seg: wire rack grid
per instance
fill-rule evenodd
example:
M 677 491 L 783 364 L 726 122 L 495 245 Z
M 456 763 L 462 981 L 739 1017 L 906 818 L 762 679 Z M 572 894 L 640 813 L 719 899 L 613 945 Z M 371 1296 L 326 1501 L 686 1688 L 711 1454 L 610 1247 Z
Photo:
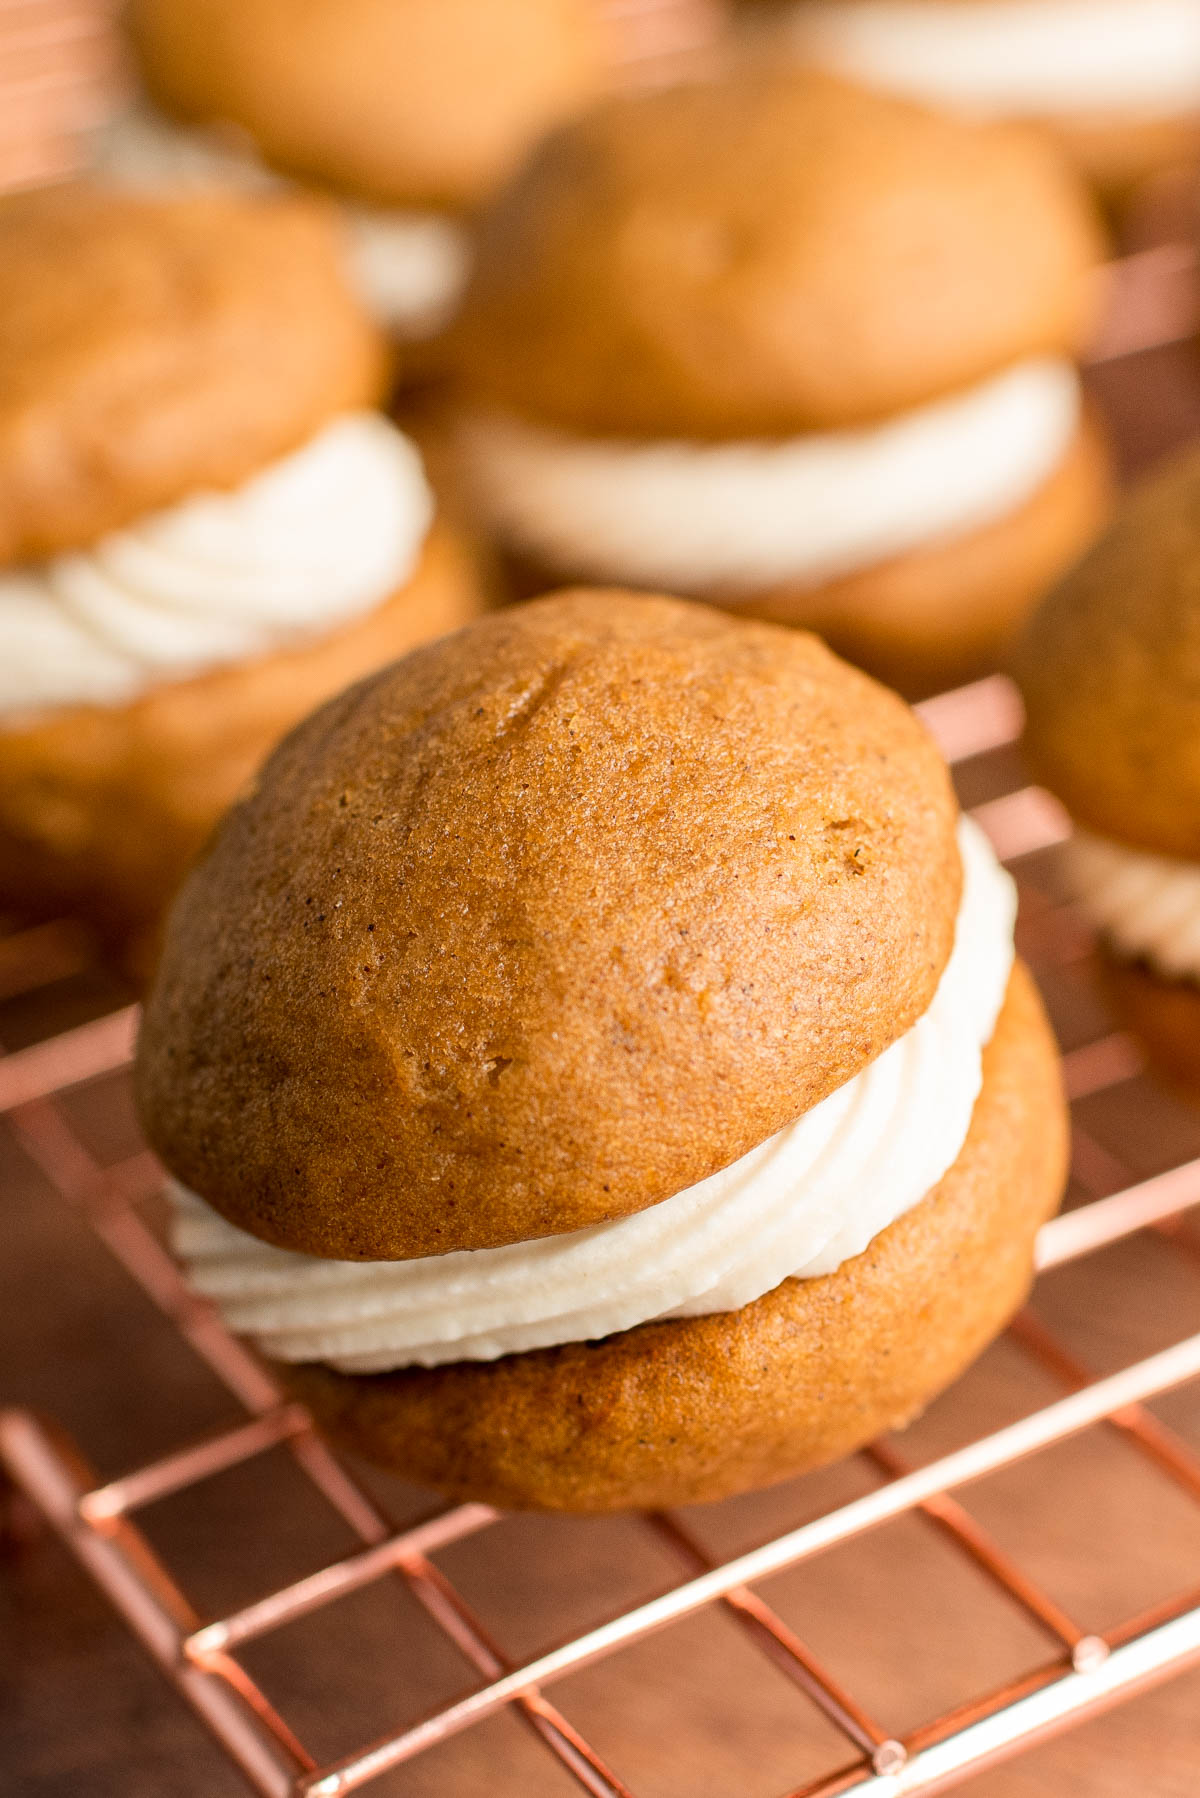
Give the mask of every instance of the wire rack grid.
M 76 170 L 83 159 L 85 138 L 115 109 L 124 87 L 112 0 L 0 0 L 0 192 L 61 179 Z
M 1010 1326 L 1009 1342 L 1055 1385 L 1056 1396 L 999 1427 L 913 1465 L 890 1438 L 862 1452 L 870 1489 L 728 1557 L 711 1553 L 690 1518 L 658 1513 L 635 1520 L 679 1571 L 665 1589 L 528 1658 L 507 1655 L 436 1557 L 499 1526 L 500 1515 L 479 1503 L 449 1506 L 398 1529 L 359 1479 L 316 1434 L 304 1409 L 286 1400 L 268 1369 L 189 1293 L 145 1212 L 161 1173 L 145 1149 L 103 1165 L 71 1120 L 70 1095 L 84 1084 L 128 1067 L 137 1017 L 127 1006 L 0 1058 L 0 1117 L 18 1145 L 235 1399 L 245 1420 L 101 1483 L 57 1424 L 23 1408 L 0 1412 L 0 1463 L 19 1494 L 58 1535 L 256 1792 L 268 1798 L 327 1798 L 359 1789 L 505 1710 L 518 1718 L 574 1785 L 601 1798 L 633 1798 L 633 1789 L 550 1698 L 556 1683 L 705 1612 L 719 1611 L 817 1709 L 843 1745 L 828 1769 L 787 1786 L 787 1798 L 830 1798 L 850 1791 L 885 1798 L 936 1791 L 1200 1662 L 1200 1581 L 1097 1631 L 1072 1614 L 967 1508 L 962 1489 L 1017 1466 L 1036 1482 L 1039 1454 L 1100 1428 L 1200 1510 L 1200 1456 L 1148 1404 L 1200 1378 L 1200 1334 L 1185 1334 L 1098 1377 L 1029 1309 Z M 1038 1632 L 1043 1652 L 1014 1676 L 904 1731 L 893 1730 L 762 1593 L 762 1583 L 906 1517 L 926 1523 Z M 396 1579 L 474 1673 L 465 1693 L 336 1759 L 320 1761 L 245 1666 L 246 1648 L 287 1624 L 318 1626 L 336 1599 Z M 202 1616 L 136 1520 L 141 1509 L 281 1448 L 357 1540 L 358 1548 L 215 1618 Z M 923 713 L 950 760 L 983 797 L 970 807 L 1018 878 L 1022 901 L 1018 946 L 1040 976 L 1085 985 L 1090 946 L 1083 926 L 1046 874 L 1069 823 L 1053 799 L 1022 782 L 1010 751 L 1020 727 L 1019 698 L 1001 676 L 927 702 Z M 1141 1178 L 1088 1128 L 1086 1103 L 1142 1077 L 1136 1048 L 1124 1036 L 1102 1030 L 1067 1053 L 1064 1072 L 1073 1107 L 1073 1207 L 1042 1228 L 1036 1253 L 1040 1272 L 1066 1267 L 1140 1232 L 1152 1232 L 1200 1276 L 1200 1251 L 1179 1220 L 1200 1198 L 1200 1157 Z M 51 924 L 0 941 L 0 996 L 36 991 L 79 971 L 87 949 L 74 929 Z M 1136 280 L 1177 273 L 1179 258 L 1136 267 Z M 1115 335 L 1113 355 L 1141 346 L 1127 324 Z M 143 1370 L 113 1367 L 112 1381 L 146 1376 Z
M 139 1207 L 155 1192 L 160 1174 L 149 1152 L 100 1167 L 66 1117 L 63 1090 L 128 1063 L 136 1021 L 130 1007 L 0 1060 L 0 1108 L 23 1148 L 244 1407 L 248 1421 L 100 1485 L 54 1426 L 19 1408 L 0 1416 L 0 1457 L 10 1477 L 61 1537 L 257 1791 L 272 1797 L 344 1794 L 510 1705 L 586 1792 L 630 1798 L 630 1789 L 546 1695 L 561 1677 L 709 1606 L 724 1606 L 752 1642 L 784 1669 L 845 1738 L 848 1760 L 791 1798 L 936 1791 L 995 1759 L 1200 1660 L 1200 1585 L 1098 1634 L 1074 1619 L 989 1536 L 956 1495 L 963 1486 L 1104 1423 L 1200 1505 L 1200 1457 L 1145 1407 L 1145 1401 L 1200 1377 L 1200 1334 L 1094 1380 L 1029 1312 L 1013 1325 L 1014 1340 L 1065 1388 L 1059 1399 L 926 1465 L 909 1467 L 891 1440 L 865 1451 L 880 1484 L 868 1493 L 722 1563 L 712 1564 L 679 1517 L 647 1515 L 643 1526 L 674 1551 L 684 1577 L 654 1598 L 519 1665 L 511 1665 L 433 1558 L 439 1549 L 497 1523 L 491 1508 L 459 1504 L 398 1532 L 259 1363 L 186 1288 Z M 899 1739 L 836 1676 L 754 1587 L 766 1577 L 909 1512 L 929 1517 L 1048 1638 L 1051 1654 L 1019 1678 Z M 455 1702 L 330 1764 L 319 1765 L 238 1660 L 238 1649 L 263 1633 L 311 1614 L 362 1585 L 397 1575 L 473 1668 L 480 1681 Z M 200 1617 L 133 1521 L 140 1508 L 282 1444 L 360 1540 L 362 1549 L 215 1620 Z M 1158 1229 L 1187 1256 L 1194 1252 L 1169 1226 L 1200 1197 L 1200 1159 L 1110 1191 L 1122 1170 L 1076 1123 L 1075 1176 L 1095 1196 L 1044 1226 L 1037 1248 L 1041 1270 L 1087 1255 L 1137 1230 Z M 1020 715 L 1015 693 L 998 678 L 930 702 L 924 712 L 954 762 L 991 754 L 1012 741 Z M 1004 858 L 1018 867 L 1061 840 L 1068 826 L 1057 805 L 1039 790 L 1019 786 L 973 808 Z M 1082 966 L 1080 922 L 1022 874 L 1022 948 L 1036 968 Z M 1124 1037 L 1111 1033 L 1077 1047 L 1065 1059 L 1068 1089 L 1077 1102 L 1132 1077 L 1137 1053 Z M 9 981 L 61 974 L 74 944 L 51 928 L 8 939 L 0 969 Z

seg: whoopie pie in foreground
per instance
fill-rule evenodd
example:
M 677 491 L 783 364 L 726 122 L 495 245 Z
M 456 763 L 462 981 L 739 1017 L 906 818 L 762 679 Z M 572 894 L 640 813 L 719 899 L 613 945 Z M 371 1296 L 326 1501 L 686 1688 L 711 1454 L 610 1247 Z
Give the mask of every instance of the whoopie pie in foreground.
M 1138 1034 L 1157 1068 L 1178 1086 L 1200 1100 L 1200 452 L 1193 448 L 1173 459 L 1126 500 L 1111 530 L 1036 612 L 1018 648 L 1015 669 L 1027 707 L 1025 750 L 1034 772 L 1068 809 L 1077 827 L 1067 850 L 1069 876 L 1076 898 L 1100 933 L 1104 981 L 1126 1023 Z
M 482 604 L 469 558 L 437 519 L 416 447 L 376 408 L 388 373 L 384 342 L 346 282 L 336 222 L 322 203 L 295 196 L 193 195 L 134 196 L 79 183 L 0 199 L 0 905 L 26 914 L 67 909 L 88 915 L 136 970 L 145 967 L 162 907 L 214 823 L 273 744 L 318 702 L 422 640 L 463 624 Z
M 1033 986 L 1013 953 L 1014 890 L 978 829 L 960 818 L 944 765 L 910 709 L 811 637 L 671 599 L 578 590 L 486 618 L 349 689 L 292 733 L 227 820 L 180 895 L 143 1025 L 136 1080 L 145 1128 L 173 1178 L 175 1247 L 193 1286 L 272 1359 L 334 1437 L 420 1483 L 505 1506 L 594 1510 L 715 1498 L 825 1462 L 916 1414 L 1000 1329 L 1028 1289 L 1035 1230 L 1057 1205 L 1064 1175 L 1064 1116 L 1055 1049 Z
M 1108 465 L 1094 424 L 1084 412 L 1075 360 L 1092 326 L 1101 240 L 1088 196 L 1051 146 L 1029 128 L 961 121 L 820 74 L 749 67 L 671 90 L 608 101 L 551 136 L 487 214 L 453 344 L 459 377 L 464 470 L 483 516 L 520 561 L 526 591 L 569 577 L 686 593 L 756 617 L 816 629 L 840 652 L 910 693 L 926 693 L 994 667 L 1030 607 L 1094 537 L 1108 511 Z

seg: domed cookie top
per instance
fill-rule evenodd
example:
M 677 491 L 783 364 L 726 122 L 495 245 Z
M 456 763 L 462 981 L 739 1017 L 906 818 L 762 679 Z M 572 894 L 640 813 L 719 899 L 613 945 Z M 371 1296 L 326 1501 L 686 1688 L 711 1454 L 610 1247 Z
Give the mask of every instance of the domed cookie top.
M 269 162 L 292 173 L 343 186 L 366 199 L 417 204 L 472 202 L 503 178 L 542 130 L 585 103 L 607 84 L 609 57 L 598 0 L 311 0 L 299 8 L 293 0 L 132 0 L 126 16 L 150 93 L 170 112 L 200 121 L 228 120 L 248 132 Z
M 1026 750 L 1034 770 L 1086 827 L 1131 846 L 1192 861 L 1200 860 L 1200 449 L 1179 456 L 1126 501 L 1111 529 L 1046 600 L 1024 631 L 1013 663 L 1027 709 Z
M 296 198 L 253 198 L 225 195 L 149 198 L 79 185 L 16 195 L 0 201 L 0 564 L 76 546 L 202 488 L 235 485 L 312 434 L 337 412 L 374 402 L 386 373 L 381 341 L 347 286 L 338 226 L 322 204 Z
M 954 801 L 942 760 L 907 707 L 806 635 L 740 621 L 678 601 L 579 591 L 491 617 L 414 654 L 325 706 L 280 746 L 252 795 L 232 812 L 177 904 L 142 1034 L 138 1091 L 148 1134 L 174 1173 L 236 1223 L 285 1246 L 333 1257 L 401 1258 L 531 1239 L 638 1211 L 730 1163 L 853 1076 L 926 1011 L 952 945 L 961 879 Z
M 809 72 L 750 67 L 720 81 L 610 101 L 548 139 L 487 217 L 458 335 L 459 365 L 476 395 L 573 431 L 677 437 L 748 436 L 851 425 L 921 403 L 1030 355 L 1076 351 L 1091 317 L 1091 268 L 1102 248 L 1090 202 L 1050 145 L 1025 127 L 966 122 Z

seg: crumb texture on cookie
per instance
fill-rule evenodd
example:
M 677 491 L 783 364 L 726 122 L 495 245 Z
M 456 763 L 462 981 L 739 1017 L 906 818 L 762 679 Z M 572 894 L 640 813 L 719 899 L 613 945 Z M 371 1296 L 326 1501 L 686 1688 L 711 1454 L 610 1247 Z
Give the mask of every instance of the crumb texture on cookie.
M 14 195 L 0 201 L 0 564 L 79 546 L 199 490 L 230 488 L 303 442 L 337 413 L 376 403 L 387 375 L 383 342 L 349 288 L 338 221 L 321 203 L 298 197 L 222 194 L 136 195 L 80 184 Z
M 1090 325 L 1093 301 L 1089 271 L 1101 253 L 1099 226 L 1077 180 L 1037 132 L 1025 126 L 963 122 L 814 72 L 753 66 L 721 81 L 610 101 L 548 139 L 487 216 L 457 335 L 459 365 L 475 397 L 578 433 L 693 438 L 774 435 L 867 422 L 969 385 L 1028 355 L 1076 353 Z
M 984 1082 L 963 1152 L 931 1194 L 836 1272 L 811 1281 L 789 1280 L 738 1312 L 642 1325 L 609 1338 L 474 1363 L 366 1376 L 342 1375 L 319 1363 L 280 1369 L 280 1375 L 342 1444 L 445 1495 L 513 1508 L 594 1511 L 700 1502 L 784 1479 L 849 1453 L 884 1430 L 905 1424 L 970 1363 L 1020 1304 L 1030 1284 L 1035 1230 L 1058 1205 L 1066 1170 L 1066 1116 L 1051 1033 L 1029 974 L 1017 965 L 984 1065 Z
M 1164 856 L 1200 862 L 1200 451 L 1192 449 L 1175 459 L 1126 501 L 1112 527 L 1033 615 L 1016 648 L 1013 664 L 1028 714 L 1024 747 L 1035 772 L 1079 821 L 1101 837 Z
M 546 1236 L 638 1211 L 727 1165 L 859 1072 L 927 1010 L 951 949 L 962 879 L 953 794 L 936 749 L 904 704 L 805 635 L 725 618 L 703 607 L 612 592 L 575 592 L 490 618 L 401 662 L 330 703 L 285 741 L 183 891 L 144 1024 L 138 1089 L 147 1131 L 174 1174 L 235 1223 L 279 1245 L 340 1258 L 404 1258 Z
M 275 166 L 384 203 L 461 205 L 476 202 L 507 173 L 542 131 L 601 92 L 610 79 L 610 44 L 596 0 L 310 0 L 299 8 L 293 0 L 131 0 L 126 16 L 144 80 L 154 98 L 168 111 L 196 121 L 228 121 L 242 128 Z

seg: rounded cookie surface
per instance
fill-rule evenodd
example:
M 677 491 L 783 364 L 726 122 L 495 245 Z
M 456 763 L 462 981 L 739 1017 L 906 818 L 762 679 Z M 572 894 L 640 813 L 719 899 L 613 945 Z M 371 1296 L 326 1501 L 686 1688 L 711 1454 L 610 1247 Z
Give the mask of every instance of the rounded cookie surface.
M 548 139 L 487 216 L 456 334 L 458 365 L 474 397 L 580 433 L 695 438 L 784 434 L 867 422 L 971 384 L 1026 356 L 1076 351 L 1091 321 L 1091 271 L 1102 245 L 1091 207 L 1076 179 L 1036 130 L 965 122 L 811 72 L 750 67 L 720 80 L 609 102 Z
M 182 892 L 144 1024 L 139 1086 L 146 1128 L 175 1175 L 239 1225 L 279 1245 L 337 1258 L 404 1258 L 536 1238 L 635 1212 L 729 1164 L 855 1074 L 926 1011 L 951 948 L 961 883 L 954 801 L 942 760 L 906 706 L 808 637 L 677 601 L 601 591 L 559 595 L 479 622 L 339 697 L 289 737 Z
M 1025 751 L 1035 772 L 1081 823 L 1102 836 L 1162 855 L 1200 861 L 1200 452 L 1190 449 L 1140 488 L 1123 506 L 1109 531 L 1034 613 L 1016 648 L 1013 664 L 1027 712 Z
M 380 202 L 454 205 L 475 201 L 504 177 L 541 132 L 591 99 L 608 84 L 608 43 L 596 0 L 313 0 L 299 8 L 290 0 L 132 0 L 126 16 L 149 91 L 166 109 L 195 120 L 231 122 L 244 129 L 274 165 Z
M 786 1478 L 851 1451 L 882 1431 L 903 1425 L 972 1360 L 1014 1312 L 1029 1287 L 1035 1231 L 1057 1206 L 1066 1172 L 1066 1130 L 1055 1048 L 1031 980 L 1018 966 L 984 1062 L 984 1083 L 960 1157 L 928 1197 L 833 1274 L 806 1281 L 790 1280 L 738 1312 L 649 1324 L 594 1342 L 429 1370 L 352 1377 L 318 1364 L 280 1369 L 281 1376 L 339 1441 L 379 1463 L 448 1494 L 514 1508 L 590 1511 L 701 1502 Z
M 0 564 L 72 548 L 201 489 L 232 487 L 304 441 L 338 412 L 375 403 L 386 377 L 384 345 L 347 285 L 340 226 L 323 204 L 305 199 L 212 194 L 164 197 L 125 194 L 82 184 L 9 196 L 0 202 Z

